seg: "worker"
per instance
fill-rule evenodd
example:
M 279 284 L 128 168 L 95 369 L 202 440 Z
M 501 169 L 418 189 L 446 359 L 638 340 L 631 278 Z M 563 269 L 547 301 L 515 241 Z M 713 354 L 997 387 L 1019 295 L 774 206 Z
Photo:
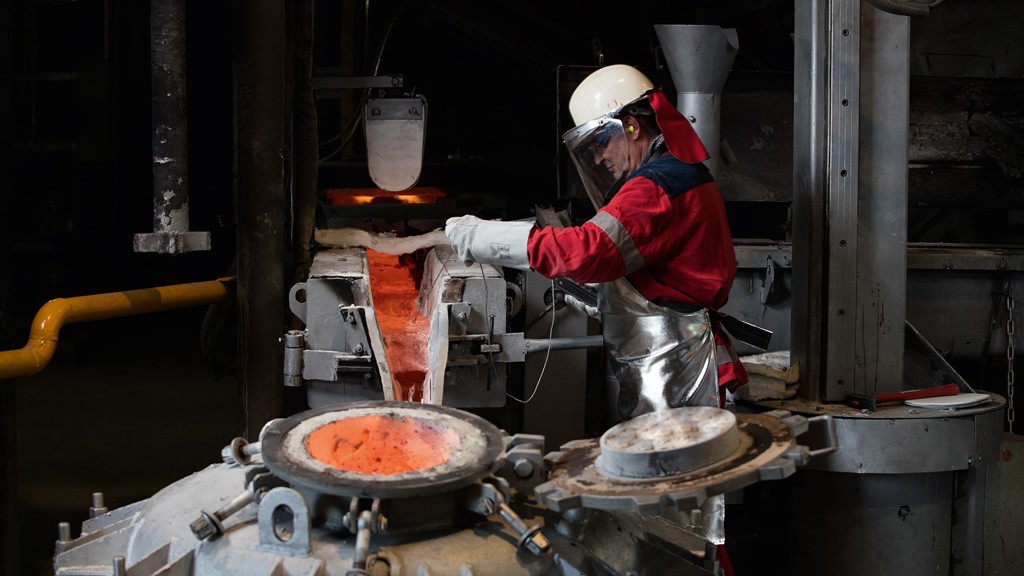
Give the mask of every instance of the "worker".
M 583 80 L 570 97 L 569 109 L 576 126 L 562 137 L 597 214 L 579 227 L 538 227 L 531 221 L 488 221 L 469 215 L 448 219 L 445 230 L 457 255 L 465 262 L 483 262 L 523 270 L 532 269 L 550 279 L 563 277 L 599 287 L 597 302 L 607 354 L 617 384 L 618 418 L 625 419 L 662 409 L 685 406 L 724 406 L 725 391 L 746 383 L 748 377 L 714 311 L 726 303 L 737 265 L 723 200 L 709 169 L 702 163 L 710 157 L 691 125 L 642 71 L 627 65 L 612 65 L 598 69 Z M 709 540 L 719 545 L 719 557 L 724 560 L 724 502 L 716 496 L 702 527 Z
M 549 278 L 567 277 L 578 282 L 598 285 L 598 302 L 605 345 L 618 385 L 618 419 L 624 419 L 664 408 L 698 405 L 722 406 L 725 388 L 745 384 L 747 376 L 734 351 L 730 337 L 708 313 L 725 305 L 736 271 L 736 260 L 723 200 L 709 170 L 701 163 L 710 157 L 690 124 L 642 72 L 628 65 L 610 65 L 597 70 L 582 81 L 570 98 L 569 109 L 576 126 L 562 137 L 597 213 L 581 226 L 539 228 L 529 221 L 488 221 L 469 215 L 448 219 L 445 230 L 458 256 L 466 262 L 482 262 L 520 269 L 532 269 Z

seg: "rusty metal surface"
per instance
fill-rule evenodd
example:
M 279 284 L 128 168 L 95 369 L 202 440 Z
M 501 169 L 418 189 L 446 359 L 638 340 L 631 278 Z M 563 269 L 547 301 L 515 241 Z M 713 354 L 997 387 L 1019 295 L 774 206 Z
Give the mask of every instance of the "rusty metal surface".
M 576 441 L 563 446 L 562 450 L 548 455 L 552 470 L 549 480 L 535 489 L 538 499 L 558 512 L 580 507 L 603 510 L 633 510 L 643 514 L 655 514 L 674 509 L 687 510 L 698 508 L 708 497 L 738 489 L 762 480 L 779 479 L 792 475 L 796 470 L 796 462 L 791 458 L 794 450 L 798 451 L 791 428 L 779 418 L 761 414 L 736 414 L 741 436 L 740 447 L 729 457 L 716 464 L 687 473 L 652 479 L 621 479 L 602 474 L 595 465 L 601 450 L 596 439 Z
M 950 417 L 973 416 L 1005 408 L 1005 399 L 997 394 L 991 394 L 991 399 L 985 404 L 954 410 L 939 410 L 915 408 L 904 404 L 881 405 L 874 411 L 859 409 L 840 403 L 822 403 L 799 398 L 784 400 L 765 400 L 748 403 L 761 409 L 775 410 L 779 409 L 806 415 L 828 415 L 838 418 L 846 418 L 872 420 L 909 419 L 949 419 Z
M 715 464 L 730 457 L 742 445 L 735 415 L 723 409 L 701 406 L 695 406 L 648 413 L 618 424 L 607 431 L 600 438 L 601 453 L 597 462 L 598 471 L 607 475 L 626 478 L 656 478 L 685 473 Z

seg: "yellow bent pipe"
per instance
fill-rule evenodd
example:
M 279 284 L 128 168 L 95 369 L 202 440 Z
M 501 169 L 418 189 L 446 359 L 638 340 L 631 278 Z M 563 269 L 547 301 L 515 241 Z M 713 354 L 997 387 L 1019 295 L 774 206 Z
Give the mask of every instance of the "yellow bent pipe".
M 52 299 L 42 306 L 35 316 L 27 344 L 21 349 L 0 351 L 0 379 L 32 375 L 44 369 L 54 355 L 57 345 L 59 331 L 63 325 L 137 315 L 216 303 L 229 300 L 234 294 L 234 278 L 223 278 L 216 280 L 67 298 Z

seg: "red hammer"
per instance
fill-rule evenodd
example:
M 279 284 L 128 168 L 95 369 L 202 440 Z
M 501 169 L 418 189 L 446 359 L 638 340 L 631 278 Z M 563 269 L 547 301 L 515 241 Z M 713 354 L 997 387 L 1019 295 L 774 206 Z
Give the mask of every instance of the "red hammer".
M 888 393 L 872 396 L 860 394 L 848 394 L 844 403 L 854 408 L 874 411 L 879 404 L 898 402 L 915 399 L 934 397 L 955 395 L 959 394 L 959 385 L 952 383 L 936 387 L 917 389 L 894 393 Z

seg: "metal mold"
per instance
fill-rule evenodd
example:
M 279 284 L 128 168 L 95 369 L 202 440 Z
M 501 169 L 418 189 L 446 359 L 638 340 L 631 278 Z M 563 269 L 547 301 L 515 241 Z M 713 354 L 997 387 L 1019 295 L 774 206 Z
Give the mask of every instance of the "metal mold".
M 795 434 L 790 425 L 774 416 L 759 414 L 738 414 L 739 448 L 724 459 L 705 467 L 680 474 L 647 478 L 620 478 L 603 473 L 597 463 L 602 451 L 598 440 L 585 440 L 568 443 L 563 449 L 548 456 L 552 469 L 549 480 L 534 489 L 538 499 L 556 511 L 564 511 L 578 507 L 611 511 L 630 510 L 643 514 L 657 514 L 674 509 L 687 510 L 698 508 L 710 496 L 738 489 L 762 480 L 781 479 L 794 474 L 798 463 L 802 465 L 808 457 L 807 449 L 795 443 Z
M 649 413 L 618 424 L 603 434 L 600 439 L 601 454 L 596 461 L 597 470 L 605 475 L 627 478 L 654 478 L 687 473 L 729 459 L 744 447 L 734 414 L 726 410 L 709 407 L 694 407 Z

